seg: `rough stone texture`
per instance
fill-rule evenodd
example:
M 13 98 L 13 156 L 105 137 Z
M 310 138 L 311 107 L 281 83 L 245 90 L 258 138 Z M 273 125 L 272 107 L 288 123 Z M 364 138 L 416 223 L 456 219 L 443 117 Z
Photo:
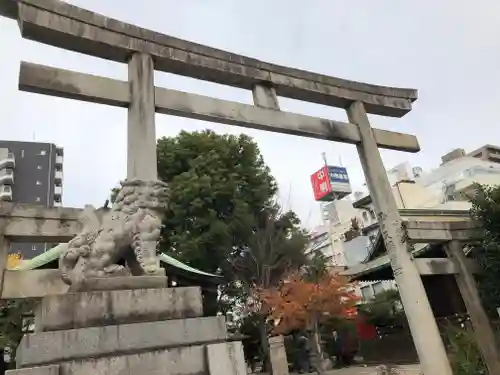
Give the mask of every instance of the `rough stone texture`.
M 0 209 L 0 217 L 4 217 L 8 218 L 6 227 L 4 229 L 4 235 L 14 242 L 66 242 L 70 240 L 80 231 L 81 225 L 77 220 L 77 216 L 83 210 L 75 208 L 67 208 L 45 207 L 41 205 L 30 204 L 32 205 L 6 202 L 2 202 Z
M 283 336 L 275 336 L 269 338 L 270 352 L 270 359 L 272 371 L 272 375 L 289 375 L 288 365 L 288 361 L 287 359 Z
M 114 355 L 138 353 L 165 348 L 180 347 L 188 345 L 225 341 L 227 337 L 224 317 L 207 317 L 201 318 L 170 320 L 159 322 L 152 322 L 100 327 L 85 328 L 70 330 L 28 334 L 23 337 L 17 350 L 16 360 L 19 367 L 23 367 L 55 363 L 72 360 L 91 358 Z
M 168 201 L 168 189 L 166 184 L 160 181 L 146 181 L 135 179 L 130 179 L 121 182 L 121 188 L 110 211 L 98 216 L 93 206 L 87 206 L 80 218 L 83 227 L 82 232 L 69 242 L 66 249 L 61 255 L 59 264 L 62 280 L 71 285 L 78 285 L 88 278 L 119 276 L 127 275 L 126 269 L 117 263 L 122 259 L 126 259 L 128 268 L 133 275 L 149 275 L 157 273 L 159 269 L 159 264 L 156 254 L 157 242 L 160 237 L 162 216 Z
M 7 370 L 4 375 L 60 375 L 60 366 L 58 365 L 48 365 L 50 366 L 45 366 L 29 368 L 11 370 Z
M 156 68 L 168 72 L 206 80 L 247 89 L 251 89 L 253 85 L 264 82 L 275 86 L 278 95 L 317 103 L 345 108 L 353 101 L 361 101 L 365 103 L 369 112 L 382 115 L 401 117 L 411 110 L 411 102 L 417 98 L 417 90 L 380 86 L 335 78 L 271 64 L 174 38 L 118 21 L 62 2 L 37 0 L 25 0 L 19 6 L 18 19 L 23 37 L 51 45 L 125 63 L 133 53 L 140 52 L 151 55 L 155 61 Z
M 155 124 L 155 98 L 154 71 L 153 60 L 151 56 L 143 53 L 136 53 L 130 58 L 128 69 L 129 83 L 130 103 L 128 107 L 127 146 L 127 179 L 137 178 L 143 180 L 157 180 L 157 162 L 156 147 Z
M 237 341 L 212 344 L 207 345 L 207 356 L 209 372 L 209 375 L 247 375 L 247 368 L 243 352 L 242 342 Z
M 67 293 L 69 286 L 62 281 L 58 270 L 48 269 L 36 269 L 38 270 L 22 271 L 5 271 L 4 278 L 4 284 L 1 293 L 1 299 L 40 298 L 49 295 L 58 295 Z
M 155 92 L 156 111 L 160 113 L 232 125 L 281 133 L 348 143 L 359 143 L 360 139 L 359 133 L 356 127 L 348 123 L 292 113 L 251 105 L 245 104 L 174 90 L 156 87 Z M 20 71 L 19 86 L 21 90 L 92 102 L 124 107 L 128 106 L 131 100 L 127 82 L 30 63 L 22 62 Z M 416 136 L 379 129 L 373 129 L 379 147 L 384 148 L 412 152 L 418 152 L 420 148 Z
M 480 296 L 474 276 L 469 267 L 464 250 L 464 244 L 457 241 L 453 241 L 445 245 L 445 251 L 448 257 L 455 265 L 459 272 L 455 275 L 455 279 L 472 324 L 475 338 L 480 351 L 489 374 L 500 374 L 500 357 L 496 335 L 489 318 L 482 304 Z
M 252 91 L 254 104 L 259 107 L 267 108 L 269 109 L 280 110 L 279 104 L 275 88 L 271 86 L 268 86 L 259 84 L 254 86 Z
M 363 102 L 354 102 L 347 110 L 348 118 L 351 123 L 358 125 L 362 141 L 357 147 L 361 163 L 372 198 L 377 211 L 381 232 L 401 298 L 409 325 L 424 373 L 431 374 L 452 375 L 451 366 L 423 285 L 422 279 L 412 259 L 411 252 L 403 228 L 403 223 L 384 166 Z
M 43 298 L 35 313 L 35 326 L 37 331 L 41 332 L 97 326 L 115 325 L 127 323 L 158 321 L 169 319 L 190 318 L 201 317 L 203 313 L 201 290 L 197 287 L 184 287 L 182 288 L 171 288 L 140 290 L 129 290 L 98 292 L 89 292 L 50 296 Z
M 168 279 L 165 275 L 165 270 L 161 268 L 155 276 L 120 276 L 82 279 L 80 283 L 73 285 L 69 288 L 69 292 L 103 291 L 124 290 L 153 289 L 156 288 L 166 288 L 168 285 Z
M 207 362 L 205 356 L 205 346 L 190 346 L 188 347 L 176 348 L 123 356 L 115 356 L 60 363 L 61 370 L 60 375 L 206 375 L 207 369 Z
M 210 366 L 213 374 L 224 370 L 227 375 L 247 375 L 241 342 L 229 342 L 224 317 L 200 317 L 202 310 L 201 292 L 197 287 L 185 288 L 82 292 L 44 298 L 35 314 L 36 333 L 24 335 L 17 352 L 17 366 L 26 371 L 32 366 L 57 364 L 60 368 L 59 375 L 142 375 L 207 375 Z M 182 319 L 171 319 L 187 314 L 195 314 L 196 318 Z M 68 327 L 95 325 L 100 326 L 72 329 Z M 111 321 L 119 324 L 109 325 Z M 130 323 L 131 319 L 138 323 Z M 34 372 L 25 375 L 38 374 Z

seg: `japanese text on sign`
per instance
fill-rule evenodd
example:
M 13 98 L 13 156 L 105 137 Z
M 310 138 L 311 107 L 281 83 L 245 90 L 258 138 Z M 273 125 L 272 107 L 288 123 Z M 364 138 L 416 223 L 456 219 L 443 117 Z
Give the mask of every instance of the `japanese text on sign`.
M 331 192 L 331 185 L 330 181 L 328 167 L 323 167 L 312 175 L 311 176 L 311 183 L 313 188 L 314 196 L 315 200 L 319 200 L 327 195 Z

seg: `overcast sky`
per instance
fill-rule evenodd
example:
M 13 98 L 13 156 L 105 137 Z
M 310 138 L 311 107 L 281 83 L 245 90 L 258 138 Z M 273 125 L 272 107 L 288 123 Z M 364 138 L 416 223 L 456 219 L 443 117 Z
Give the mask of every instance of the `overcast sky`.
M 418 135 L 422 150 L 418 155 L 384 150 L 383 157 L 387 168 L 405 160 L 426 169 L 438 166 L 441 155 L 458 146 L 470 151 L 487 143 L 500 144 L 500 124 L 497 119 L 500 105 L 500 3 L 496 0 L 424 0 L 418 1 L 374 0 L 254 0 L 250 1 L 234 0 L 73 0 L 74 4 L 102 14 L 170 35 L 271 62 L 349 79 L 384 85 L 417 88 L 420 96 L 411 113 L 400 119 L 393 119 L 371 116 L 373 126 Z M 3 139 L 53 142 L 65 148 L 63 205 L 79 207 L 87 203 L 101 205 L 114 185 L 126 175 L 126 110 L 106 106 L 19 92 L 17 88 L 19 66 L 21 60 L 126 80 L 127 72 L 125 65 L 53 48 L 21 39 L 16 21 L 0 19 L 0 134 Z M 157 114 L 157 136 L 173 136 L 181 130 L 193 131 L 209 128 L 221 133 L 246 133 L 254 137 L 280 185 L 280 195 L 286 208 L 294 208 L 308 228 L 320 223 L 319 205 L 314 202 L 308 176 L 322 165 L 321 152 L 326 152 L 329 164 L 337 164 L 341 158 L 356 188 L 365 182 L 354 146 L 238 128 Z M 251 104 L 251 92 L 157 72 L 157 85 Z M 345 111 L 281 98 L 280 105 L 285 110 L 345 121 Z

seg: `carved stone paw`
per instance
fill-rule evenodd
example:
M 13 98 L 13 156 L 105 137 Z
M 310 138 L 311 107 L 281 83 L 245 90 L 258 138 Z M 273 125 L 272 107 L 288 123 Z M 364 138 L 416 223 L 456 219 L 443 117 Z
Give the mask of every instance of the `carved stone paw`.
M 114 264 L 104 268 L 104 272 L 109 275 L 114 274 L 121 274 L 126 272 L 125 267 L 124 267 L 120 265 Z

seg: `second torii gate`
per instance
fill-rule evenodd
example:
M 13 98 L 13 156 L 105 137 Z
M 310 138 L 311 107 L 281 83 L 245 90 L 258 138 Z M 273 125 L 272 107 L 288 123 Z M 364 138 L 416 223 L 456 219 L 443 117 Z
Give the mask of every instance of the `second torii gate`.
M 0 0 L 0 15 L 17 20 L 22 37 L 54 46 L 128 64 L 129 78 L 127 82 L 22 62 L 18 87 L 22 90 L 128 108 L 128 129 L 127 178 L 156 180 L 156 143 L 154 117 L 156 112 L 269 131 L 355 144 L 359 154 L 368 186 L 376 207 L 383 235 L 419 356 L 425 374 L 453 375 L 417 269 L 408 252 L 408 244 L 401 230 L 401 220 L 378 148 L 418 152 L 419 146 L 415 136 L 371 128 L 367 113 L 396 117 L 400 117 L 411 110 L 411 103 L 417 99 L 417 90 L 373 85 L 330 77 L 268 63 L 174 38 L 100 15 L 57 0 Z M 250 90 L 253 92 L 254 105 L 247 105 L 158 87 L 154 87 L 154 69 Z M 350 123 L 341 122 L 284 112 L 279 109 L 277 95 L 346 109 Z

